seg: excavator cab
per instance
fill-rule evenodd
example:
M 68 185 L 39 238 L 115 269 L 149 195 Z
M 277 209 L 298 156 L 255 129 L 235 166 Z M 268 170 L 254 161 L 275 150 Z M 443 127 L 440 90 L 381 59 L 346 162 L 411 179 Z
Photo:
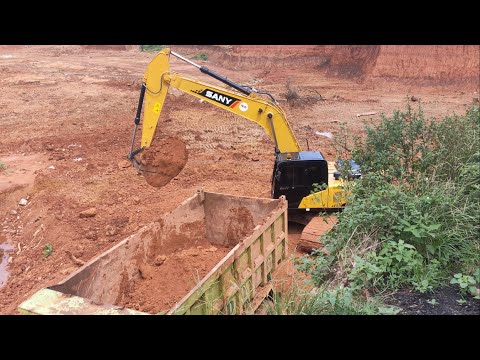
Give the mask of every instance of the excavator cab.
M 304 151 L 302 152 L 296 152 L 280 153 L 276 156 L 272 178 L 272 198 L 278 198 L 283 195 L 287 196 L 289 208 L 294 209 L 298 208 L 303 198 L 309 195 L 314 191 L 316 186 L 327 188 L 329 175 L 328 170 L 328 163 L 319 151 Z

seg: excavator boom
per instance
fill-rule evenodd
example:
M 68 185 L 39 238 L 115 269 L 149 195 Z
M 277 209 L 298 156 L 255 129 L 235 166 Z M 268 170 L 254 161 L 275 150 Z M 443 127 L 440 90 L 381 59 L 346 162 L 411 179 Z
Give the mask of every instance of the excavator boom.
M 274 141 L 276 152 L 300 152 L 300 147 L 283 110 L 270 100 L 266 100 L 256 95 L 254 91 L 243 87 L 231 81 L 172 52 L 168 49 L 164 49 L 150 62 L 146 70 L 135 123 L 138 125 L 143 97 L 145 99 L 141 145 L 141 149 L 149 147 L 153 138 L 169 87 L 172 86 L 184 92 L 259 124 Z M 182 59 L 198 67 L 200 71 L 210 75 L 236 89 L 237 91 L 229 90 L 199 81 L 188 76 L 170 71 L 169 60 L 170 54 L 174 54 Z M 134 152 L 132 147 L 130 155 L 134 155 L 140 151 Z
M 129 158 L 139 170 L 141 165 L 134 157 L 151 145 L 165 100 L 170 86 L 218 107 L 254 122 L 261 126 L 275 143 L 275 160 L 272 181 L 272 197 L 277 198 L 285 194 L 290 208 L 303 212 L 313 209 L 339 209 L 345 205 L 344 181 L 338 176 L 337 166 L 332 162 L 328 162 L 319 151 L 302 151 L 283 110 L 278 105 L 273 96 L 250 87 L 240 85 L 224 77 L 177 54 L 169 49 L 164 49 L 149 63 L 144 76 L 135 121 L 135 126 Z M 185 75 L 171 71 L 169 63 L 172 55 L 196 67 L 202 72 L 224 83 L 235 90 L 212 85 Z M 144 107 L 142 135 L 140 148 L 134 151 L 135 135 L 139 124 L 143 103 Z M 267 94 L 270 98 L 260 97 Z M 325 185 L 321 190 L 318 185 Z

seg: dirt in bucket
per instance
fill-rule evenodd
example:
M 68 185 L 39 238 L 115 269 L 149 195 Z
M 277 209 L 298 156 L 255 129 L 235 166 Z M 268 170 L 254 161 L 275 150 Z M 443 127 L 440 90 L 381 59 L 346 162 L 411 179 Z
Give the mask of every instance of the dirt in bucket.
M 188 159 L 188 152 L 185 143 L 180 139 L 173 137 L 166 138 L 146 149 L 141 158 L 141 169 L 147 183 L 152 186 L 157 188 L 162 187 L 169 183 L 172 179 L 180 173 L 186 164 Z

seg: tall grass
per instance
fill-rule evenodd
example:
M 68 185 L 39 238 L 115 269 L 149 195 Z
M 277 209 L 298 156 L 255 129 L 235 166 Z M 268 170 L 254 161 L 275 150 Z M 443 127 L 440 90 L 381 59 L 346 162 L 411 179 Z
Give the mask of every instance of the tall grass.
M 335 287 L 331 288 L 328 283 L 321 286 L 310 291 L 307 291 L 302 287 L 295 285 L 283 293 L 277 292 L 270 301 L 268 301 L 266 307 L 268 315 L 364 315 L 387 314 L 395 314 L 400 310 L 395 307 L 383 305 L 380 297 L 371 297 L 366 300 L 355 296 L 350 288 Z

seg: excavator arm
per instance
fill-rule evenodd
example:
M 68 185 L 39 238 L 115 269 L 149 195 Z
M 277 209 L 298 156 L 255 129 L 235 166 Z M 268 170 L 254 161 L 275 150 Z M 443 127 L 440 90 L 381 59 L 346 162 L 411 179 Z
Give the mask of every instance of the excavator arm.
M 264 99 L 257 95 L 258 90 L 243 87 L 225 78 L 202 66 L 198 65 L 167 49 L 163 49 L 149 64 L 145 73 L 135 120 L 135 127 L 129 159 L 134 160 L 134 156 L 151 145 L 169 87 L 172 86 L 188 94 L 259 124 L 273 140 L 276 152 L 300 152 L 300 147 L 283 110 L 272 101 Z M 199 81 L 179 73 L 171 72 L 169 64 L 169 58 L 171 54 L 197 67 L 201 71 L 234 88 L 236 91 L 229 90 Z M 143 102 L 144 104 L 143 125 L 141 143 L 141 148 L 133 151 L 136 130 L 139 123 Z
M 170 86 L 230 112 L 236 114 L 256 123 L 262 127 L 274 142 L 276 155 L 272 183 L 272 196 L 276 197 L 287 194 L 289 205 L 293 204 L 291 209 L 306 211 L 290 215 L 299 215 L 302 221 L 308 222 L 314 214 L 305 217 L 311 209 L 339 209 L 345 205 L 344 180 L 338 177 L 337 166 L 332 162 L 327 162 L 319 151 L 301 151 L 297 140 L 287 120 L 284 112 L 270 94 L 239 85 L 228 79 L 175 53 L 169 49 L 164 49 L 149 63 L 144 76 L 135 121 L 135 125 L 129 158 L 137 169 L 142 169 L 135 156 L 151 145 L 168 90 Z M 172 55 L 198 68 L 201 72 L 214 78 L 234 89 L 230 90 L 209 84 L 170 70 L 169 61 Z M 319 247 L 318 233 L 322 228 L 321 217 L 309 223 L 302 234 L 302 244 L 310 248 Z M 142 136 L 140 149 L 134 150 L 135 136 L 144 104 Z M 327 188 L 313 192 L 314 183 L 326 184 Z M 270 96 L 271 100 L 258 96 L 263 94 Z

